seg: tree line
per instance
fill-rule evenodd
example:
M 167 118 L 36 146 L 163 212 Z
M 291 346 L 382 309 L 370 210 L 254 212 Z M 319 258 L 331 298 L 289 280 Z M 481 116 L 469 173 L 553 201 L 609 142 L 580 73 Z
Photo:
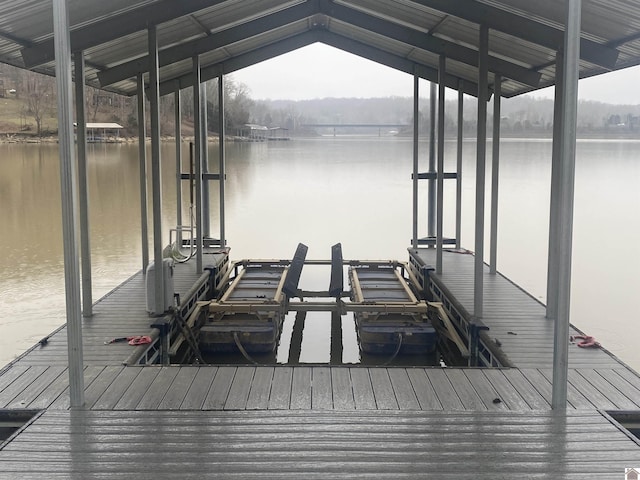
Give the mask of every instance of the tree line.
M 237 128 L 249 123 L 286 128 L 292 135 L 313 133 L 303 125 L 328 123 L 333 124 L 350 124 L 357 123 L 406 125 L 407 133 L 413 130 L 413 99 L 408 97 L 362 98 L 329 98 L 305 100 L 253 100 L 248 86 L 228 75 L 224 83 L 225 122 L 228 134 L 233 135 Z M 51 77 L 0 63 L 0 96 L 6 97 L 4 121 L 0 122 L 1 130 L 11 130 L 37 135 L 55 134 L 57 130 L 55 80 Z M 553 100 L 527 95 L 501 100 L 501 129 L 506 134 L 551 134 L 553 122 Z M 578 107 L 578 132 L 637 134 L 640 129 L 640 105 L 614 105 L 582 100 Z M 125 135 L 136 136 L 138 129 L 136 97 L 129 97 L 87 86 L 86 91 L 87 122 L 114 122 L 123 125 Z M 217 78 L 202 84 L 207 100 L 208 130 L 213 133 L 219 132 L 219 111 Z M 173 135 L 175 131 L 174 95 L 167 95 L 160 98 L 160 135 Z M 183 135 L 193 135 L 193 88 L 187 88 L 180 92 Z M 464 133 L 475 134 L 477 119 L 477 105 L 474 98 L 464 97 Z M 457 132 L 457 100 L 445 100 L 445 130 L 449 135 Z M 422 133 L 430 129 L 429 98 L 421 98 L 419 102 L 419 123 Z M 488 121 L 493 122 L 490 104 Z

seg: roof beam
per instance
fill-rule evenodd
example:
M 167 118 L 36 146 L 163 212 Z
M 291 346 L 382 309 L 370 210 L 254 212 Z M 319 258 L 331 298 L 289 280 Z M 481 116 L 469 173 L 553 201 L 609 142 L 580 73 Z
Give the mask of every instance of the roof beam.
M 378 49 L 346 37 L 327 31 L 323 31 L 319 33 L 319 41 L 328 45 L 358 56 L 411 75 L 415 72 L 419 77 L 432 82 L 438 82 L 438 70 L 434 68 L 416 62 Z M 478 88 L 477 83 L 460 78 L 446 73 L 445 78 L 445 86 L 452 89 L 457 90 L 461 89 L 465 94 L 477 96 L 478 92 Z M 488 92 L 489 97 L 492 92 Z
M 224 74 L 228 74 L 241 69 L 317 42 L 319 41 L 318 30 L 311 30 L 273 43 L 238 56 L 230 58 L 224 61 L 209 65 L 203 65 L 201 71 L 201 82 L 204 82 Z M 192 73 L 163 81 L 160 85 L 160 95 L 174 93 L 176 88 L 183 89 L 192 86 L 194 81 Z
M 478 24 L 484 24 L 490 28 L 551 49 L 557 51 L 564 42 L 564 34 L 563 30 L 541 23 L 529 18 L 508 12 L 475 0 L 410 0 L 414 3 Z M 582 38 L 580 42 L 580 55 L 582 59 L 590 63 L 610 69 L 615 68 L 619 52 L 613 48 L 587 39 Z
M 223 74 L 228 74 L 241 69 L 317 42 L 321 42 L 339 49 L 401 71 L 413 75 L 415 69 L 419 77 L 432 81 L 437 81 L 437 70 L 419 63 L 385 52 L 373 47 L 325 30 L 318 29 L 305 32 L 257 49 L 230 59 L 203 67 L 201 73 L 201 82 L 215 78 Z M 193 74 L 188 74 L 183 76 L 163 81 L 160 85 L 160 95 L 172 94 L 177 88 L 181 89 L 193 86 Z M 470 95 L 477 96 L 478 88 L 476 83 L 465 80 L 461 82 L 459 78 L 451 75 L 445 75 L 445 86 L 459 91 L 461 84 L 463 92 Z
M 186 1 L 161 0 L 134 10 L 128 10 L 112 17 L 74 29 L 70 33 L 72 51 L 82 51 L 145 29 L 150 25 L 157 25 L 179 17 L 192 14 L 200 10 L 224 3 L 225 0 L 192 0 Z M 23 60 L 27 69 L 55 60 L 53 38 L 38 43 L 32 46 L 22 49 Z
M 430 36 L 422 32 L 340 5 L 324 0 L 321 4 L 322 13 L 335 19 L 418 48 L 462 62 L 469 65 L 478 66 L 478 52 L 473 49 L 435 37 Z M 489 70 L 529 86 L 535 87 L 539 85 L 541 74 L 537 72 L 499 58 L 489 56 Z
M 218 49 L 245 39 L 255 36 L 308 17 L 318 12 L 310 3 L 303 3 L 222 31 L 215 33 L 205 37 L 161 50 L 158 54 L 160 67 L 165 66 L 201 54 Z M 149 56 L 144 56 L 103 71 L 98 74 L 100 84 L 104 87 L 148 71 L 149 65 Z

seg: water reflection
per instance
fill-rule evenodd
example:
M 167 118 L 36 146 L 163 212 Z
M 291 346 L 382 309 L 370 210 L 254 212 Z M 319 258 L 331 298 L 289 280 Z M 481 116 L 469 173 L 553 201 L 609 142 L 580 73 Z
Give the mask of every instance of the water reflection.
M 406 259 L 411 232 L 411 182 L 412 146 L 410 138 L 349 138 L 296 139 L 290 142 L 227 145 L 227 235 L 233 259 L 256 257 L 289 258 L 299 241 L 310 246 L 308 258 L 329 258 L 330 246 L 341 241 L 345 258 L 375 259 L 388 258 Z M 577 148 L 572 321 L 636 368 L 640 368 L 640 354 L 631 334 L 637 323 L 634 300 L 639 286 L 640 257 L 634 249 L 640 242 L 640 189 L 640 141 L 580 141 Z M 64 322 L 64 308 L 59 179 L 57 145 L 0 144 L 0 247 L 4 257 L 0 267 L 0 360 L 3 364 Z M 499 269 L 544 302 L 545 295 L 551 141 L 505 140 L 501 145 L 499 251 Z M 137 144 L 93 144 L 89 146 L 89 178 L 92 261 L 96 299 L 140 269 L 140 219 Z M 463 246 L 473 249 L 474 222 L 475 142 L 469 139 L 463 146 Z M 162 143 L 163 226 L 166 243 L 176 217 L 174 144 Z M 445 235 L 453 236 L 455 185 L 448 181 L 445 190 Z M 218 236 L 218 184 L 211 182 L 212 236 Z M 445 143 L 446 171 L 455 170 L 455 142 Z M 217 172 L 217 145 L 210 145 L 211 172 Z M 188 213 L 188 182 L 183 182 L 183 218 Z M 420 152 L 421 171 L 426 169 L 428 147 L 423 142 Z M 420 233 L 426 234 L 426 206 L 420 210 Z M 319 354 L 300 359 L 306 362 L 326 361 L 326 352 Z M 188 171 L 188 143 L 183 147 L 183 171 Z M 426 184 L 420 184 L 420 205 L 426 205 Z M 328 322 L 307 320 L 309 330 Z M 343 328 L 346 336 L 351 330 L 348 318 Z

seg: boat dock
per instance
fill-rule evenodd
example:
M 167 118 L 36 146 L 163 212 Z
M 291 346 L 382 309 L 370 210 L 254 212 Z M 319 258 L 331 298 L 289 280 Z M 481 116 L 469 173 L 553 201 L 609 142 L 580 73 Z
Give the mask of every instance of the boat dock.
M 75 2 L 70 13 L 67 0 L 7 2 L 1 26 L 0 60 L 17 66 L 56 76 L 67 323 L 0 371 L 0 479 L 199 479 L 203 478 L 408 479 L 619 479 L 640 465 L 640 375 L 588 337 L 570 324 L 571 264 L 578 80 L 640 64 L 639 4 L 614 0 L 550 2 L 498 0 L 431 1 L 323 0 L 248 2 L 240 0 L 183 2 L 148 0 Z M 245 261 L 245 274 L 231 261 L 225 219 L 226 152 L 225 75 L 319 41 L 413 76 L 412 170 L 406 172 L 412 195 L 412 232 L 407 258 L 345 261 L 337 244 L 330 259 L 314 261 L 332 267 L 328 291 L 308 291 L 299 283 L 301 268 L 309 263 L 304 245 L 287 261 Z M 501 100 L 550 86 L 555 86 L 546 307 L 497 271 Z M 85 83 L 138 98 L 141 271 L 95 303 L 92 294 Z M 343 314 L 353 312 L 363 352 L 363 333 L 376 333 L 370 345 L 385 352 L 373 363 L 281 364 L 255 361 L 248 352 L 238 364 L 203 360 L 199 347 L 217 342 L 220 332 L 241 351 L 269 320 L 273 325 L 267 351 L 278 343 L 282 313 L 331 312 L 331 332 L 337 335 Z M 184 170 L 180 141 L 176 141 L 176 200 L 164 198 L 160 137 L 160 96 L 174 95 L 176 139 L 182 139 L 182 89 L 191 89 L 194 137 L 188 174 Z M 462 152 L 465 97 L 477 97 L 475 186 L 474 223 L 473 255 L 462 249 Z M 460 354 L 461 363 L 388 365 L 389 349 L 395 354 L 429 329 L 439 348 Z M 456 171 L 445 171 L 445 88 L 458 92 Z M 429 170 L 420 169 L 420 79 L 430 81 Z M 217 79 L 218 166 L 209 165 L 207 80 Z M 455 183 L 455 232 L 444 232 L 444 181 Z M 493 103 L 491 203 L 485 202 L 488 104 Z M 358 214 L 357 205 L 334 212 L 350 217 L 353 229 L 388 227 Z M 165 206 L 175 204 L 175 244 L 163 228 Z M 268 128 L 248 124 L 250 140 L 266 140 Z M 219 214 L 211 212 L 210 182 L 217 182 Z M 183 187 L 189 185 L 189 220 L 183 219 Z M 352 267 L 350 288 L 345 292 L 341 273 Z M 272 214 L 287 215 L 286 205 L 274 205 Z M 298 187 L 282 181 L 293 201 Z M 427 219 L 426 237 L 420 237 L 421 218 Z M 217 217 L 219 230 L 213 234 L 209 220 Z M 73 119 L 77 122 L 77 150 L 74 144 Z M 145 145 L 147 134 L 151 137 L 149 159 Z
M 535 348 L 549 333 L 541 304 L 500 275 L 493 278 L 487 293 L 487 337 L 501 341 L 501 356 L 512 365 L 498 368 L 389 367 L 357 365 L 141 365 L 135 360 L 146 358 L 145 346 L 130 346 L 126 342 L 103 344 L 111 338 L 132 335 L 159 336 L 144 308 L 144 275 L 138 273 L 95 304 L 93 317 L 84 319 L 85 381 L 85 409 L 70 409 L 65 327 L 52 334 L 45 345 L 37 345 L 0 372 L 0 412 L 30 412 L 30 417 L 0 449 L 0 478 L 34 478 L 47 472 L 53 478 L 77 475 L 97 479 L 96 468 L 110 478 L 149 474 L 141 467 L 152 458 L 155 479 L 188 472 L 185 478 L 195 478 L 211 467 L 220 474 L 245 478 L 284 477 L 304 472 L 314 478 L 332 478 L 338 473 L 379 479 L 398 468 L 408 473 L 407 478 L 420 478 L 425 467 L 442 479 L 454 475 L 459 459 L 498 475 L 525 470 L 534 478 L 565 472 L 566 476 L 596 474 L 605 479 L 622 464 L 640 464 L 640 442 L 616 421 L 616 412 L 640 411 L 640 376 L 605 350 L 571 347 L 567 412 L 560 418 L 551 410 L 552 366 L 546 350 Z M 473 256 L 448 251 L 445 257 L 449 274 L 437 280 L 441 291 L 454 291 L 465 304 L 464 283 L 458 281 L 473 262 Z M 175 284 L 183 298 L 201 281 L 191 262 L 175 265 Z M 434 249 L 421 249 L 413 253 L 428 262 Z M 513 315 L 511 307 L 523 314 Z

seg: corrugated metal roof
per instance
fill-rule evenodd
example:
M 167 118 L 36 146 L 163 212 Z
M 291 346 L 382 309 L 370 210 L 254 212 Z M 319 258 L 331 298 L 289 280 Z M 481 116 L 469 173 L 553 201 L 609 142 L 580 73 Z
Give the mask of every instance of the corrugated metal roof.
M 128 95 L 135 94 L 137 73 L 146 71 L 147 23 L 157 23 L 160 54 L 172 52 L 160 71 L 165 93 L 174 85 L 188 86 L 192 56 L 200 53 L 202 66 L 213 72 L 228 72 L 315 41 L 321 41 L 405 71 L 417 71 L 428 80 L 436 80 L 439 54 L 446 55 L 451 85 L 461 79 L 467 87 L 477 83 L 478 26 L 482 22 L 490 26 L 490 70 L 503 78 L 502 93 L 508 97 L 554 84 L 554 53 L 561 43 L 565 3 L 553 0 L 411 0 L 266 0 L 259 2 L 236 0 L 193 0 L 187 3 L 164 0 L 84 0 L 71 3 L 72 46 L 85 52 L 88 83 Z M 581 78 L 640 64 L 640 3 L 626 0 L 583 0 Z M 53 74 L 51 1 L 47 0 L 0 0 L 0 61 L 46 73 Z

